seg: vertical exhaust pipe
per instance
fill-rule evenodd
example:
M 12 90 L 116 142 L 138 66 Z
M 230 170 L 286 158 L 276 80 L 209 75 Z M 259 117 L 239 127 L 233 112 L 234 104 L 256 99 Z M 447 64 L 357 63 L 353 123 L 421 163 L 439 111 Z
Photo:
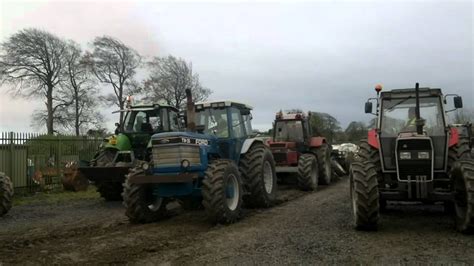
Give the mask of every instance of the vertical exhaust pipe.
M 187 102 L 186 107 L 187 105 L 186 114 L 186 126 L 189 132 L 196 132 L 195 115 L 195 107 L 191 92 L 190 88 L 185 90 Z
M 415 89 L 416 97 L 416 105 L 415 109 L 416 121 L 416 126 L 417 134 L 421 135 L 422 133 L 423 135 L 423 121 L 421 120 L 420 113 L 419 93 L 419 83 L 416 83 Z

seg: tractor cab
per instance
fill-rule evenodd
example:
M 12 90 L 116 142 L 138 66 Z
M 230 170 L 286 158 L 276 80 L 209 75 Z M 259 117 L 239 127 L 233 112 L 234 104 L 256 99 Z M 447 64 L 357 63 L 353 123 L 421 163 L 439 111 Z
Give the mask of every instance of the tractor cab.
M 196 131 L 203 134 L 209 135 L 213 138 L 216 138 L 217 149 L 220 157 L 234 160 L 238 160 L 242 146 L 245 140 L 252 135 L 251 119 L 252 119 L 251 113 L 252 107 L 246 104 L 230 101 L 217 101 L 213 102 L 208 102 L 196 103 L 195 108 L 196 111 L 195 116 Z
M 276 113 L 273 129 L 273 137 L 268 143 L 274 155 L 277 164 L 284 164 L 297 165 L 298 161 L 298 157 L 297 153 L 302 153 L 308 151 L 311 134 L 311 129 L 309 124 L 310 114 L 306 116 L 306 113 L 299 111 L 292 111 L 284 112 L 280 111 Z
M 127 153 L 132 150 L 135 159 L 144 160 L 148 159 L 147 148 L 149 148 L 149 142 L 152 135 L 161 132 L 178 131 L 180 128 L 179 111 L 175 108 L 165 104 L 149 104 L 133 105 L 129 104 L 127 108 L 123 110 L 116 111 L 113 113 L 121 112 L 125 113 L 124 124 L 115 123 L 117 128 L 114 135 L 108 138 L 103 148 L 110 148 Z

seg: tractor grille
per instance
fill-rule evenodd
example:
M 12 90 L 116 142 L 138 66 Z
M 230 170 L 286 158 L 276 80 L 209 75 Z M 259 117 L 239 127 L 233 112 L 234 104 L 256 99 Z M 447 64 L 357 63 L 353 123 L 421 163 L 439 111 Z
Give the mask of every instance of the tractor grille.
M 431 140 L 428 138 L 423 139 L 412 139 L 398 140 L 397 146 L 397 150 L 396 154 L 398 162 L 398 177 L 400 181 L 418 182 L 422 182 L 431 181 L 433 178 L 433 152 L 431 144 Z M 422 159 L 418 158 L 418 152 L 425 152 L 429 154 L 429 159 Z M 410 159 L 400 159 L 400 153 L 410 153 Z
M 182 161 L 186 159 L 190 162 L 190 166 L 197 166 L 201 164 L 200 157 L 200 150 L 199 146 L 191 145 L 179 144 L 177 145 L 158 145 L 153 147 L 153 161 L 154 167 L 173 167 L 180 166 Z
M 270 147 L 286 147 L 286 143 L 272 143 L 271 142 Z

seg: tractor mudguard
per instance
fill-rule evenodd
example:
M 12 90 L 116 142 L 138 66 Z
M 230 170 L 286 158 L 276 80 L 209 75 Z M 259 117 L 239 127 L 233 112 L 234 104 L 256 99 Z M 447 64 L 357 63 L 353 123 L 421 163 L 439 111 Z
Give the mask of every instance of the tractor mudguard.
M 451 147 L 456 145 L 459 141 L 459 133 L 457 128 L 451 126 L 449 134 L 449 138 L 448 147 Z
M 242 147 L 240 154 L 245 154 L 253 144 L 254 143 L 261 143 L 265 145 L 264 141 L 260 139 L 254 138 L 248 138 L 250 139 L 246 139 L 243 144 Z
M 325 143 L 327 143 L 326 138 L 324 137 L 311 137 L 310 142 L 310 147 L 312 148 L 316 148 L 321 146 Z
M 107 142 L 104 141 L 103 149 L 109 149 L 107 148 L 115 149 L 120 150 L 118 151 L 131 150 L 132 148 L 131 143 L 129 139 L 126 135 L 122 134 L 117 134 L 119 135 L 113 135 L 105 139 Z
M 376 129 L 370 129 L 372 130 L 368 131 L 368 144 L 374 148 L 377 149 L 379 149 L 380 145 L 379 143 L 378 136 Z

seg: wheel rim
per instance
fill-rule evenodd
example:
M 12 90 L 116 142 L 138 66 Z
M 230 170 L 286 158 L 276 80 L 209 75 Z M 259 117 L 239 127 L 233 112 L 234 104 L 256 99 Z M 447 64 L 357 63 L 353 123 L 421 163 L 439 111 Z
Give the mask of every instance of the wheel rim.
M 226 199 L 227 207 L 232 211 L 236 209 L 238 205 L 240 194 L 238 181 L 236 176 L 232 174 L 228 176 L 228 180 L 226 186 Z
M 158 211 L 160 209 L 163 202 L 163 198 L 159 197 L 156 197 L 151 204 L 148 205 L 148 209 L 155 212 L 156 211 Z
M 273 170 L 271 166 L 270 162 L 266 161 L 264 163 L 263 172 L 263 176 L 264 186 L 267 193 L 269 194 L 272 192 L 273 188 Z

